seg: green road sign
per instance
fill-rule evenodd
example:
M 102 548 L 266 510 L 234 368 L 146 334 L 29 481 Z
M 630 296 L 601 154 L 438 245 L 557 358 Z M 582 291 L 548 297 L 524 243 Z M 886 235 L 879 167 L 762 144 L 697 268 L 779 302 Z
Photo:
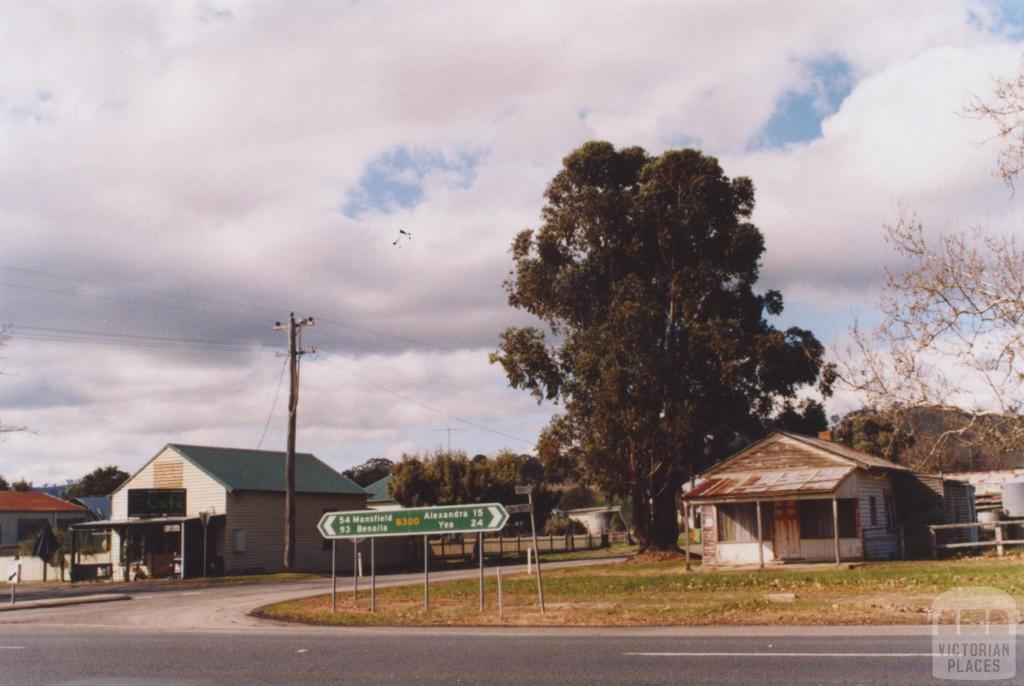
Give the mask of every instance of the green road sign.
M 328 539 L 360 537 L 374 537 L 493 531 L 501 529 L 510 517 L 501 503 L 479 504 L 443 506 L 392 510 L 374 510 L 331 512 L 324 514 L 318 524 L 318 529 L 323 537 Z

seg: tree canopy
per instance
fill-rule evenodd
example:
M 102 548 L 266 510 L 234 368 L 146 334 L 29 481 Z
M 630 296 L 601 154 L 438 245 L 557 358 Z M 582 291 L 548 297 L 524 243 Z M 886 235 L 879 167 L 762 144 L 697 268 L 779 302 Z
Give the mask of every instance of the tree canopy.
M 1015 434 L 1024 424 L 1024 417 L 1018 416 L 1016 420 L 1018 427 L 1008 428 L 1008 417 L 978 416 L 966 411 L 936 406 L 920 406 L 909 408 L 883 409 L 867 407 L 846 414 L 833 429 L 834 439 L 856 449 L 888 459 L 926 473 L 981 471 L 1015 468 L 1023 465 L 1019 451 L 1007 451 L 1003 442 L 991 440 L 996 434 Z
M 618 150 L 606 142 L 590 142 L 570 153 L 546 190 L 541 228 L 519 232 L 512 243 L 514 270 L 506 283 L 510 305 L 536 315 L 546 327 L 507 328 L 491 361 L 502 365 L 512 386 L 528 390 L 539 400 L 559 401 L 564 407 L 542 434 L 537 449 L 546 460 L 575 462 L 588 480 L 607 494 L 631 497 L 638 537 L 643 548 L 675 549 L 678 535 L 677 498 L 683 480 L 735 446 L 737 435 L 755 435 L 764 430 L 785 399 L 793 398 L 801 387 L 821 381 L 821 389 L 828 393 L 832 374 L 823 364 L 823 347 L 811 332 L 796 327 L 779 331 L 765 317 L 783 312 L 783 298 L 777 291 L 754 292 L 765 244 L 761 232 L 749 221 L 754 205 L 754 184 L 746 177 L 729 179 L 714 158 L 692 149 L 671 150 L 655 157 L 636 147 Z
M 545 487 L 543 466 L 538 458 L 504 451 L 492 458 L 470 459 L 464 452 L 439 449 L 425 455 L 406 455 L 394 466 L 390 492 L 395 501 L 407 507 L 486 502 L 512 503 L 522 501 L 523 497 L 515 494 L 515 485 L 533 485 L 535 507 L 540 526 L 547 513 L 557 502 L 557 494 Z
M 126 472 L 113 465 L 99 467 L 85 475 L 80 479 L 69 484 L 63 493 L 67 496 L 72 497 L 97 496 L 105 496 L 110 494 L 131 476 Z
M 374 457 L 361 464 L 344 471 L 343 475 L 355 482 L 359 486 L 364 487 L 382 479 L 390 473 L 395 463 L 389 459 L 381 457 Z

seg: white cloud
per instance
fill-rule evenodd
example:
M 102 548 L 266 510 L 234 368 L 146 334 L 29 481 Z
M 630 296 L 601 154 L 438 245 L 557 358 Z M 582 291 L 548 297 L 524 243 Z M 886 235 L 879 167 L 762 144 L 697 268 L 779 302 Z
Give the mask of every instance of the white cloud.
M 940 226 L 981 221 L 1016 228 L 1007 192 L 989 174 L 995 150 L 976 146 L 986 129 L 957 114 L 967 94 L 987 92 L 991 74 L 1013 70 L 1021 45 L 1008 43 L 981 2 L 924 0 L 904 3 L 599 3 L 413 4 L 119 2 L 5 5 L 0 12 L 0 216 L 4 232 L 1 264 L 78 275 L 102 283 L 89 285 L 1 270 L 0 301 L 0 320 L 40 326 L 280 344 L 269 324 L 292 307 L 328 319 L 435 344 L 435 349 L 324 323 L 306 334 L 308 343 L 344 354 L 352 366 L 378 364 L 401 373 L 374 377 L 381 385 L 459 417 L 530 440 L 550 410 L 508 390 L 485 358 L 502 326 L 526 320 L 507 307 L 501 283 L 510 266 L 507 249 L 516 230 L 537 224 L 544 186 L 568 151 L 591 137 L 658 150 L 692 142 L 721 157 L 727 173 L 752 175 L 760 193 L 756 219 L 768 238 L 765 285 L 782 287 L 797 311 L 867 307 L 886 253 L 877 238 L 901 201 Z M 0 411 L 5 420 L 29 423 L 38 433 L 10 438 L 0 449 L 0 471 L 49 482 L 77 475 L 100 461 L 136 466 L 168 440 L 255 445 L 276 387 L 278 363 L 265 348 L 231 357 L 16 340 L 4 353 Z M 305 364 L 301 443 L 341 463 L 438 443 L 436 428 L 452 421 L 312 359 Z M 807 62 L 827 57 L 844 59 L 857 83 L 813 143 L 755 152 L 746 149 L 785 93 L 806 86 Z M 469 187 L 463 174 L 425 174 L 420 205 L 348 217 L 339 212 L 371 162 L 401 147 L 444 155 L 479 154 Z M 471 453 L 518 443 L 467 427 L 460 438 Z M 423 377 L 499 395 L 486 401 L 433 384 L 408 384 Z M 400 249 L 391 245 L 399 227 L 414 234 Z M 127 285 L 191 294 L 185 301 Z

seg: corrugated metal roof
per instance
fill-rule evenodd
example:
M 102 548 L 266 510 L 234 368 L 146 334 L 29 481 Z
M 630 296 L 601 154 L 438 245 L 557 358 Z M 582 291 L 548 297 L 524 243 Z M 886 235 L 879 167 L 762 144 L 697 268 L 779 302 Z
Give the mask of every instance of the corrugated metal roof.
M 392 476 L 390 474 L 364 487 L 364 489 L 369 495 L 367 502 L 372 503 L 391 502 L 393 499 L 389 492 L 389 486 L 392 480 Z
M 266 451 L 177 444 L 169 444 L 168 447 L 174 450 L 208 474 L 229 490 L 240 490 L 284 492 L 284 452 Z M 362 495 L 366 493 L 362 488 L 309 453 L 297 453 L 295 457 L 295 492 Z
M 74 498 L 74 500 L 86 507 L 100 520 L 107 519 L 111 516 L 112 508 L 111 500 L 110 496 L 79 496 Z
M 0 491 L 0 511 L 17 512 L 87 512 L 86 508 L 81 506 L 53 496 L 43 492 Z
M 975 505 L 978 510 L 1003 510 L 1003 487 L 1008 482 L 1024 476 L 1024 469 L 1013 469 L 982 472 L 967 472 L 944 474 L 944 478 L 968 483 L 975 488 Z
M 1001 496 L 1003 487 L 1007 482 L 1024 476 L 1024 469 L 1015 469 L 1011 470 L 1004 470 L 981 472 L 967 472 L 944 474 L 945 478 L 967 482 L 976 487 L 976 495 L 993 495 L 997 494 Z
M 800 495 L 827 494 L 834 492 L 848 475 L 857 468 L 849 465 L 848 467 L 802 468 L 753 472 L 731 472 L 710 476 L 682 496 L 687 500 L 727 498 L 731 499 Z

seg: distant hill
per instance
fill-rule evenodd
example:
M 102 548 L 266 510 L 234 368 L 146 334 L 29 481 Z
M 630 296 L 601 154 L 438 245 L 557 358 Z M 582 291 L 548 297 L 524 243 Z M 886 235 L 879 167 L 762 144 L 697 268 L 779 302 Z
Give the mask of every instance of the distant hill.
M 852 447 L 929 473 L 946 472 L 983 471 L 1024 467 L 1024 415 L 975 416 L 961 410 L 932 406 L 901 409 L 889 413 L 867 408 L 848 413 L 833 428 L 833 439 Z

